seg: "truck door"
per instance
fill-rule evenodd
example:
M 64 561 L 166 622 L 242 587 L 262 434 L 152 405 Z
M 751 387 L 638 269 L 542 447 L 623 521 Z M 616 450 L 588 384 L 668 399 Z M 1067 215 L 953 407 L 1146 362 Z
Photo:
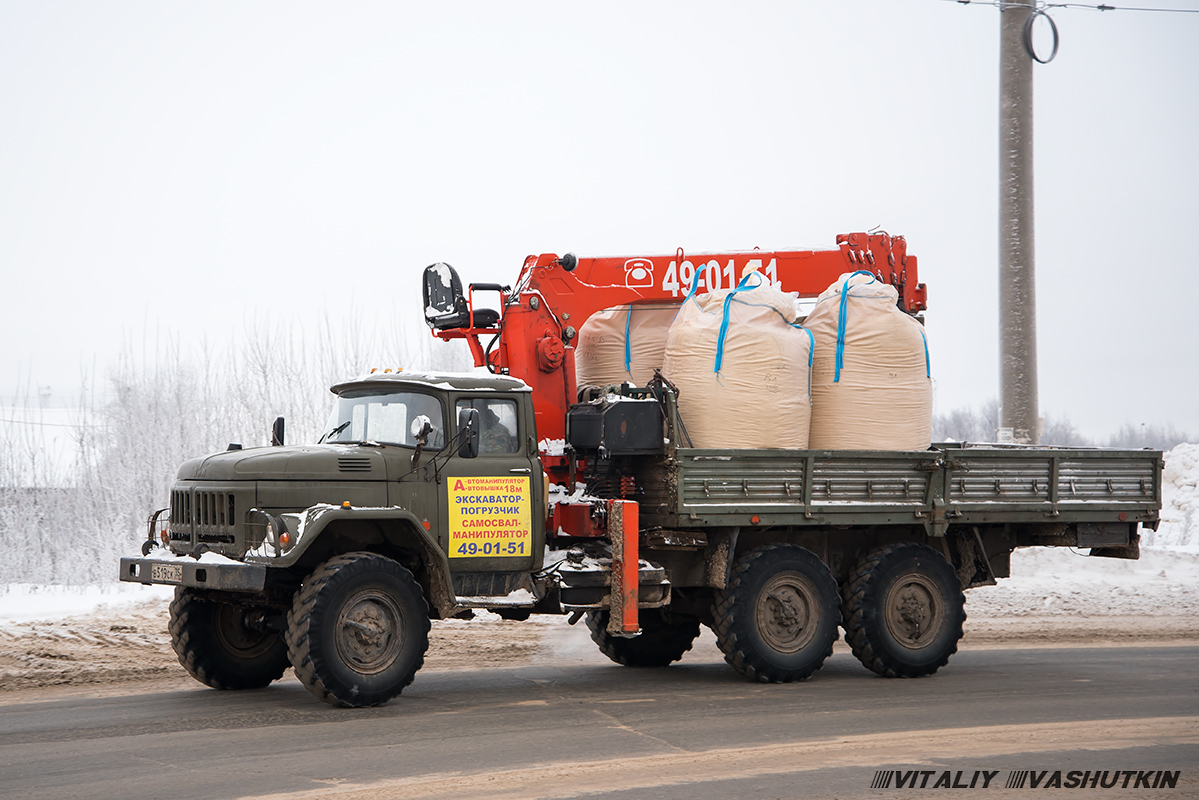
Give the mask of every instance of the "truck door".
M 543 474 L 527 399 L 491 393 L 479 396 L 463 396 L 456 399 L 451 419 L 455 425 L 462 409 L 475 408 L 480 416 L 480 449 L 476 458 L 464 458 L 454 449 L 445 471 L 443 513 L 448 540 L 447 552 L 452 573 L 526 573 L 540 565 L 544 543 L 545 508 Z M 506 594 L 501 585 L 494 585 L 491 590 L 479 589 L 478 594 Z M 495 582 L 479 578 L 478 584 L 483 588 Z M 456 575 L 455 585 L 472 583 Z
M 388 505 L 408 510 L 430 531 L 435 534 L 440 531 L 439 518 L 441 506 L 439 491 L 429 470 L 424 468 L 445 444 L 447 433 L 446 424 L 447 414 L 444 395 L 405 392 L 394 395 L 390 409 L 392 418 L 387 441 L 401 446 L 388 446 L 381 449 L 387 466 L 388 482 Z M 432 429 L 418 462 L 420 469 L 414 469 L 413 457 L 418 439 L 411 425 L 420 416 L 427 418 Z M 445 547 L 445 541 L 438 541 L 441 546 Z

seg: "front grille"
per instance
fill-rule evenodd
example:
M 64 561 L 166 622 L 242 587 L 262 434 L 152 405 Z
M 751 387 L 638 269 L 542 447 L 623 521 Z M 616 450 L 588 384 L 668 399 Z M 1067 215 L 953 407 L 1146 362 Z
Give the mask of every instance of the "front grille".
M 238 503 L 234 492 L 185 489 L 176 489 L 171 492 L 169 523 L 169 535 L 172 541 L 191 541 L 194 532 L 196 542 L 223 543 L 234 543 L 237 524 Z

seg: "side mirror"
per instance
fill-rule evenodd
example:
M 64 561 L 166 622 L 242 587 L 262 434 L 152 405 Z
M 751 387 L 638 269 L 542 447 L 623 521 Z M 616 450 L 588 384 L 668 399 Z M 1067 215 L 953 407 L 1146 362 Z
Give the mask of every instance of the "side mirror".
M 271 442 L 272 446 L 284 446 L 285 418 L 281 416 L 276 418 L 272 427 Z
M 448 264 L 439 262 L 425 268 L 423 279 L 423 296 L 425 321 L 431 328 L 445 328 L 462 327 L 469 324 L 469 309 L 464 297 L 461 280 L 454 269 Z
M 474 458 L 478 456 L 480 444 L 480 415 L 478 410 L 473 408 L 465 408 L 460 410 L 458 418 L 458 433 L 461 438 L 458 450 L 459 457 L 466 458 Z

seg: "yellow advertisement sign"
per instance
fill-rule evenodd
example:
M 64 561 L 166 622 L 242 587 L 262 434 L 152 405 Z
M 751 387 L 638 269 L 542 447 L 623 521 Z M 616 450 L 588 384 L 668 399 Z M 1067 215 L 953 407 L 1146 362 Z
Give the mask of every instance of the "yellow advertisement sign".
M 530 487 L 530 476 L 504 477 L 448 477 L 449 496 L 448 509 L 449 557 L 529 557 L 532 544 Z

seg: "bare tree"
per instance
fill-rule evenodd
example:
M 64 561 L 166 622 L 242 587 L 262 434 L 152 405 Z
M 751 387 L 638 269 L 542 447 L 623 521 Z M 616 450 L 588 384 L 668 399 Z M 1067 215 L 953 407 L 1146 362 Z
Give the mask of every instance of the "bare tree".
M 44 423 L 35 415 L 0 423 L 0 553 L 0 584 L 19 582 L 73 584 L 112 582 L 118 557 L 135 551 L 148 513 L 164 504 L 179 465 L 190 458 L 225 449 L 231 441 L 250 446 L 269 444 L 270 425 L 275 416 L 287 417 L 289 441 L 316 441 L 331 403 L 328 385 L 369 371 L 372 366 L 460 371 L 471 366 L 464 349 L 434 341 L 424 326 L 403 318 L 371 322 L 352 314 L 339 330 L 326 316 L 313 331 L 288 322 L 249 322 L 234 342 L 218 348 L 206 340 L 189 350 L 170 334 L 126 340 L 115 362 L 102 373 L 94 368 L 84 372 L 80 382 L 81 406 L 70 430 L 76 455 L 73 464 L 56 463 L 47 453 Z M 29 387 L 9 404 L 36 409 L 35 394 Z
M 994 442 L 998 420 L 998 400 L 993 398 L 983 403 L 978 409 L 971 407 L 956 409 L 944 414 L 933 414 L 933 441 L 944 442 Z

